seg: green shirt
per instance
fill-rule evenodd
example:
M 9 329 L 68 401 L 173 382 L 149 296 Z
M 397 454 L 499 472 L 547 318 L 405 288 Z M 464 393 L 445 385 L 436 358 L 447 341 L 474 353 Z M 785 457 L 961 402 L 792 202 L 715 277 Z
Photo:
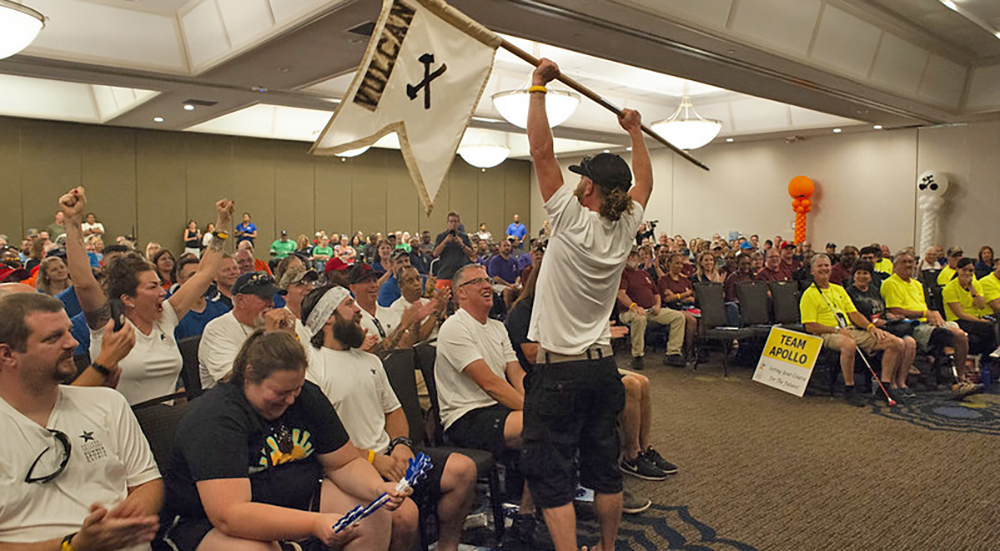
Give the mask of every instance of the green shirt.
M 315 246 L 312 251 L 313 256 L 325 256 L 329 258 L 333 256 L 333 247 L 325 247 Z
M 296 243 L 291 240 L 283 241 L 279 239 L 273 242 L 270 249 L 275 259 L 283 259 L 296 250 Z

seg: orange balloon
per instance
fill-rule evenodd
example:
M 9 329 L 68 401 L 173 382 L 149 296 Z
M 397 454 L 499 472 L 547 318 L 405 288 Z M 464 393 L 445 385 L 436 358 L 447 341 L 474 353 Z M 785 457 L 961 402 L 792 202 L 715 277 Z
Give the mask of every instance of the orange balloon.
M 809 198 L 813 195 L 815 188 L 813 181 L 809 178 L 801 175 L 793 178 L 788 185 L 788 193 L 793 198 Z
M 802 199 L 800 204 L 808 209 L 809 208 L 811 207 L 811 200 L 809 199 Z
M 797 209 L 800 206 L 801 202 L 799 199 L 795 199 L 792 201 L 792 205 L 793 209 Z

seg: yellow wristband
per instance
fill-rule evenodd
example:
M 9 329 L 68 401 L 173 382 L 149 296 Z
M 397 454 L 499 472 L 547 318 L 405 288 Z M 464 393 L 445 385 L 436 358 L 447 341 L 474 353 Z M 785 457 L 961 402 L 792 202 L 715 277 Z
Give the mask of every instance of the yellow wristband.
M 873 327 L 875 327 L 874 323 L 869 323 L 866 328 L 866 331 L 870 332 Z
M 632 310 L 636 305 L 636 303 L 634 302 L 630 304 L 629 309 L 630 310 Z
M 372 464 L 373 464 L 375 457 L 375 452 L 369 448 L 368 452 L 368 456 L 367 461 Z
M 528 89 L 529 93 L 540 92 L 538 93 L 546 94 L 548 89 L 544 86 L 534 85 L 536 86 L 532 86 Z
M 75 533 L 68 535 L 62 540 L 60 547 L 60 551 L 75 551 L 72 545 L 72 538 L 77 534 Z

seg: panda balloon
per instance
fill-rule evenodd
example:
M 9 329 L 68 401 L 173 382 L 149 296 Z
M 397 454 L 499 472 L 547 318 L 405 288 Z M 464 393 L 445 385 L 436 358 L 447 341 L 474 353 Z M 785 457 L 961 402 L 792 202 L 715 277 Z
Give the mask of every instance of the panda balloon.
M 920 251 L 924 251 L 929 247 L 934 245 L 937 238 L 940 213 L 945 203 L 944 196 L 949 187 L 949 181 L 947 175 L 939 171 L 932 170 L 922 173 L 917 179 L 917 205 L 921 212 Z

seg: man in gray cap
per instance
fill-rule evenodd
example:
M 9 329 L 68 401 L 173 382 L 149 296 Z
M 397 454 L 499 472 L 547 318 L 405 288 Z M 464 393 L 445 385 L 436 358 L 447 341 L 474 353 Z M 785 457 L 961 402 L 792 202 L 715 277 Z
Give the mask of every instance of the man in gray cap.
M 285 307 L 295 318 L 295 331 L 301 342 L 306 343 L 311 336 L 301 322 L 301 306 L 303 298 L 314 289 L 320 275 L 314 270 L 308 269 L 300 265 L 288 269 L 282 276 L 278 284 L 278 294 L 283 295 L 285 300 Z

